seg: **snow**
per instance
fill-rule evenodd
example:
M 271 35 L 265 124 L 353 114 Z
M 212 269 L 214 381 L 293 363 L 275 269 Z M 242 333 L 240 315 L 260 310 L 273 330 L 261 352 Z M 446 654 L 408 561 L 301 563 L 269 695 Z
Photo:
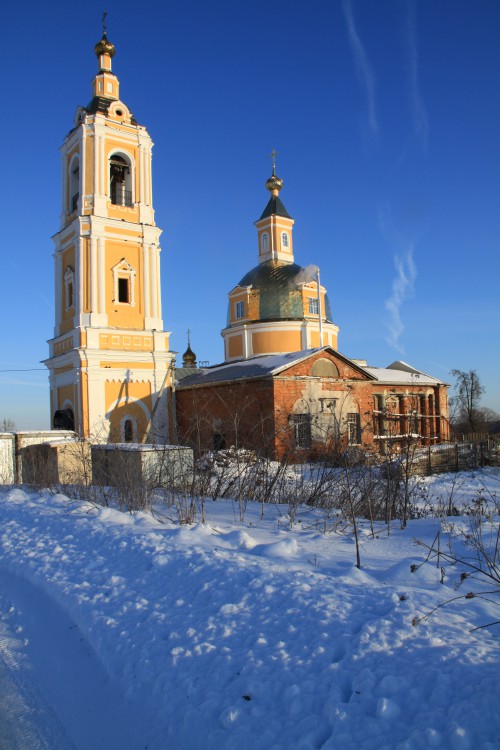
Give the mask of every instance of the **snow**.
M 383 368 L 371 366 L 367 366 L 363 368 L 366 371 L 376 378 L 376 379 L 385 383 L 402 384 L 407 384 L 415 387 L 421 385 L 425 385 L 429 384 L 433 385 L 443 383 L 441 380 L 415 369 L 405 363 L 399 363 L 405 365 L 409 369 L 395 369 L 395 363 L 387 368 Z
M 262 506 L 248 502 L 244 522 L 238 522 L 240 507 L 227 500 L 206 503 L 207 524 L 177 525 L 164 507 L 153 514 L 128 514 L 45 492 L 35 493 L 16 488 L 0 492 L 0 688 L 7 697 L 0 708 L 0 729 L 4 748 L 196 750 L 261 748 L 347 750 L 449 748 L 453 750 L 489 750 L 499 746 L 500 726 L 498 703 L 499 627 L 469 631 L 499 618 L 494 604 L 478 599 L 453 601 L 414 627 L 411 622 L 445 600 L 481 587 L 480 582 L 467 581 L 467 590 L 455 589 L 461 571 L 447 567 L 443 585 L 436 564 L 421 564 L 426 552 L 414 539 L 431 544 L 440 526 L 439 518 L 412 520 L 404 531 L 394 521 L 390 533 L 379 523 L 375 539 L 362 524 L 361 570 L 355 567 L 355 548 L 350 534 L 319 534 L 321 510 L 304 508 L 292 526 L 283 506 Z M 500 471 L 488 468 L 479 472 L 426 479 L 427 502 L 445 507 L 452 492 L 455 505 L 472 504 L 479 494 L 486 499 L 498 492 Z M 467 517 L 448 519 L 465 529 Z

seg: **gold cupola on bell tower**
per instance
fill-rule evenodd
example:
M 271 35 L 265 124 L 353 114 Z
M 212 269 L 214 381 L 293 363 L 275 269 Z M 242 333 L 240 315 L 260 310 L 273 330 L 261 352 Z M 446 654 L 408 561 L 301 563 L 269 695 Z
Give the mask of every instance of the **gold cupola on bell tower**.
M 115 47 L 107 38 L 105 19 L 107 14 L 103 14 L 103 32 L 102 37 L 94 47 L 94 51 L 98 60 L 98 72 L 92 83 L 93 97 L 104 97 L 112 99 L 119 99 L 119 82 L 116 76 L 112 74 L 112 70 L 111 61 L 115 54 Z
M 116 441 L 166 438 L 166 405 L 157 404 L 158 398 L 166 399 L 168 375 L 173 357 L 169 349 L 169 334 L 163 330 L 160 275 L 160 229 L 155 225 L 152 195 L 151 163 L 153 143 L 145 127 L 137 122 L 130 109 L 120 98 L 119 80 L 111 70 L 115 49 L 106 34 L 105 13 L 102 36 L 94 47 L 99 69 L 92 82 L 92 99 L 86 107 L 78 107 L 73 126 L 62 144 L 62 204 L 60 228 L 54 238 L 56 316 L 53 340 L 49 341 L 50 355 L 46 363 L 50 371 L 52 423 L 54 427 L 71 424 L 81 435 Z

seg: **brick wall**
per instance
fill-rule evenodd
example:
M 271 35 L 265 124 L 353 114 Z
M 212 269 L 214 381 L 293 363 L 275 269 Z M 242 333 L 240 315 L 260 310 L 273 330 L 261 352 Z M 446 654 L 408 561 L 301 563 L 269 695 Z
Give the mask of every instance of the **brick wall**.
M 254 380 L 194 387 L 181 387 L 175 392 L 179 443 L 191 445 L 199 452 L 209 449 L 234 446 L 251 448 L 278 459 L 288 456 L 297 461 L 326 453 L 341 452 L 350 445 L 382 452 L 397 449 L 397 441 L 415 429 L 423 435 L 422 444 L 448 438 L 447 412 L 440 418 L 438 409 L 446 410 L 446 386 L 427 386 L 389 385 L 370 380 L 366 374 L 338 356 L 321 351 L 277 374 Z M 338 369 L 339 377 L 314 377 L 310 374 L 317 359 L 330 360 Z M 374 414 L 374 397 L 377 393 L 385 404 L 386 397 L 394 399 L 394 416 Z M 304 438 L 304 445 L 297 447 L 298 434 Z M 417 416 L 409 416 L 417 404 Z
M 274 452 L 274 426 L 272 378 L 267 378 L 256 381 L 216 384 L 209 386 L 178 389 L 176 393 L 176 411 L 179 443 L 193 447 L 199 452 L 234 445 L 238 447 L 248 447 L 270 455 Z

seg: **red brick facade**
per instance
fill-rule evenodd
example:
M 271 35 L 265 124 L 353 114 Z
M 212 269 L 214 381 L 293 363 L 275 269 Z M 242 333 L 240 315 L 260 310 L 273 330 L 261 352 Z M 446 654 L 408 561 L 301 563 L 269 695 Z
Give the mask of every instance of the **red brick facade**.
M 281 459 L 287 456 L 311 457 L 328 452 L 341 451 L 350 445 L 386 453 L 388 445 L 395 447 L 410 435 L 423 444 L 432 444 L 449 437 L 446 386 L 433 378 L 397 371 L 381 370 L 382 375 L 390 374 L 385 380 L 353 362 L 327 347 L 302 358 L 297 362 L 259 377 L 241 377 L 228 382 L 203 383 L 203 376 L 197 384 L 182 383 L 175 393 L 179 442 L 193 446 L 199 451 L 232 446 L 251 448 L 272 458 Z M 391 378 L 407 382 L 385 382 Z

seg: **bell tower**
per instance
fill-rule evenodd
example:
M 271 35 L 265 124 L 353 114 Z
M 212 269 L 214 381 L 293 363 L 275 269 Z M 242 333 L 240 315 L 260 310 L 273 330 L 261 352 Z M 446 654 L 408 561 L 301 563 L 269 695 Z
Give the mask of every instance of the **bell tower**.
M 62 199 L 60 229 L 53 238 L 55 245 L 55 335 L 49 342 L 50 354 L 45 363 L 50 372 L 51 414 L 52 427 L 74 428 L 82 436 L 119 442 L 167 439 L 166 403 L 157 402 L 166 400 L 173 355 L 169 350 L 169 333 L 163 331 L 161 304 L 159 228 L 155 225 L 152 198 L 151 160 L 153 143 L 145 127 L 139 124 L 128 107 L 120 98 L 120 83 L 111 69 L 116 47 L 108 40 L 104 24 L 102 37 L 94 48 L 99 68 L 92 82 L 92 99 L 86 107 L 78 107 L 73 126 L 62 144 Z

